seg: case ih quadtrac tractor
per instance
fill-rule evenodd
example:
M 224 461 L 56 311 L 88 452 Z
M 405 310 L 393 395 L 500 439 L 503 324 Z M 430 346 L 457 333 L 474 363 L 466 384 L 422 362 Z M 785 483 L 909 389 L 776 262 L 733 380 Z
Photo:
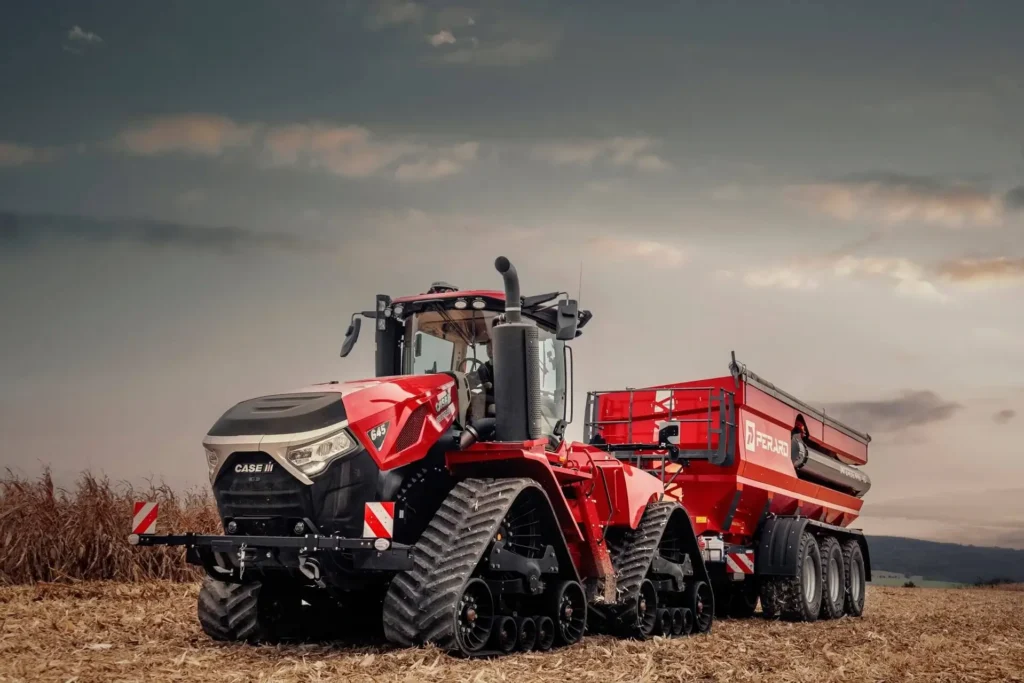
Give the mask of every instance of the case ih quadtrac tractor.
M 395 299 L 379 294 L 375 310 L 354 314 L 340 354 L 346 357 L 358 339 L 362 316 L 375 322 L 376 377 L 352 382 L 330 382 L 242 402 L 224 413 L 203 440 L 224 535 L 155 535 L 152 504 L 138 503 L 130 543 L 186 546 L 188 561 L 206 569 L 197 612 L 203 631 L 216 640 L 265 641 L 377 630 L 398 646 L 430 643 L 467 656 L 576 644 L 587 631 L 637 638 L 709 632 L 715 615 L 716 591 L 721 590 L 731 606 L 763 594 L 766 613 L 815 619 L 826 600 L 842 612 L 861 613 L 867 551 L 861 535 L 843 528 L 857 516 L 858 498 L 825 490 L 828 484 L 804 482 L 798 472 L 824 470 L 839 454 L 823 446 L 816 417 L 778 413 L 753 399 L 753 375 L 744 370 L 727 379 L 746 390 L 746 404 L 717 379 L 713 387 L 594 392 L 588 399 L 587 444 L 563 439 L 571 414 L 571 348 L 565 343 L 579 336 L 592 315 L 560 292 L 522 298 L 515 268 L 503 256 L 495 261 L 506 291 L 465 291 L 437 282 L 424 294 Z M 745 419 L 746 441 L 737 439 L 737 418 Z M 764 422 L 791 419 L 789 432 Z M 794 444 L 793 458 L 779 444 Z

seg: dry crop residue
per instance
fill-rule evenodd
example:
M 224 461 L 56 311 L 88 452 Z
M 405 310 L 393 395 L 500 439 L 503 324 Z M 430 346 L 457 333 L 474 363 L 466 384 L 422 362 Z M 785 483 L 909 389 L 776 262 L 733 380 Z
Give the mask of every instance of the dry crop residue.
M 198 585 L 166 582 L 132 583 L 84 583 L 0 587 L 0 681 L 241 681 L 455 682 L 536 681 L 763 681 L 767 683 L 853 681 L 1024 681 L 1024 593 L 1014 591 L 911 589 L 870 587 L 865 618 L 796 625 L 762 620 L 716 621 L 711 636 L 640 643 L 588 636 L 581 645 L 545 654 L 523 654 L 490 661 L 455 660 L 431 648 L 400 649 L 310 645 L 274 646 L 221 645 L 213 643 L 200 631 L 194 614 Z

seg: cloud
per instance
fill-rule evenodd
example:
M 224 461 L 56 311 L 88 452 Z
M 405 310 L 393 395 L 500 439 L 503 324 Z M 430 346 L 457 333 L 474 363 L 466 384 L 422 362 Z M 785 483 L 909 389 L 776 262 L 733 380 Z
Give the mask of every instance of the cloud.
M 749 270 L 743 277 L 743 282 L 750 287 L 801 290 L 817 289 L 826 278 L 871 278 L 887 280 L 893 284 L 896 292 L 902 295 L 937 301 L 946 301 L 948 297 L 939 290 L 931 280 L 931 275 L 926 269 L 909 259 L 897 257 L 860 257 L 841 254 L 815 258 L 798 259 L 790 264 L 774 268 Z
M 432 46 L 437 47 L 448 44 L 454 44 L 456 40 L 452 33 L 447 30 L 442 30 L 437 33 L 430 36 L 429 41 Z
M 466 165 L 476 159 L 480 144 L 476 142 L 468 142 L 441 149 L 431 153 L 425 158 L 399 165 L 395 172 L 395 177 L 400 180 L 409 181 L 425 181 L 439 179 L 460 173 Z
M 670 169 L 671 165 L 651 150 L 657 144 L 655 140 L 645 137 L 614 137 L 603 139 L 586 139 L 552 142 L 535 145 L 531 151 L 532 158 L 555 165 L 592 166 L 599 163 L 648 171 L 656 171 Z
M 205 156 L 218 156 L 233 148 L 245 147 L 251 144 L 257 127 L 250 125 L 240 125 L 223 116 L 208 114 L 185 114 L 157 118 L 125 130 L 118 134 L 115 144 L 122 150 L 132 154 L 147 156 L 171 153 Z
M 67 39 L 88 44 L 94 44 L 103 43 L 102 38 L 96 34 L 88 31 L 83 30 L 80 26 L 76 25 L 67 33 Z
M 948 420 L 964 408 L 961 404 L 945 400 L 935 393 L 927 390 L 907 390 L 895 398 L 870 401 L 838 402 L 824 405 L 825 412 L 856 428 L 870 432 L 897 432 L 911 428 Z
M 607 260 L 620 261 L 633 261 L 640 260 L 647 266 L 657 268 L 676 267 L 681 265 L 685 260 L 685 253 L 679 248 L 667 243 L 637 238 L 598 237 L 590 239 L 589 248 L 598 255 Z
M 995 413 L 992 417 L 993 421 L 997 424 L 1004 425 L 1008 423 L 1015 418 L 1017 414 L 1015 410 L 1009 409 L 1004 409 Z
M 950 228 L 974 226 L 994 226 L 1001 223 L 1004 215 L 1004 200 L 1002 196 L 987 190 L 963 183 L 951 183 L 928 177 L 889 173 L 869 173 L 849 177 L 840 181 L 789 186 L 785 193 L 794 201 L 829 216 L 847 221 L 859 218 L 876 219 L 891 225 L 917 222 Z
M 548 60 L 553 56 L 556 45 L 555 41 L 546 39 L 528 39 L 515 38 L 491 42 L 472 39 L 473 46 L 457 49 L 446 53 L 437 58 L 440 63 L 452 65 L 468 65 L 490 67 L 515 67 Z
M 250 160 L 267 168 L 302 168 L 320 170 L 348 178 L 363 178 L 387 173 L 401 180 L 430 180 L 449 176 L 463 171 L 477 156 L 480 143 L 472 141 L 446 145 L 429 144 L 405 138 L 380 138 L 363 126 L 320 122 L 283 124 L 274 126 L 259 124 L 241 124 L 222 116 L 207 114 L 188 114 L 159 118 L 122 131 L 115 140 L 115 148 L 137 155 L 152 156 L 176 153 L 194 156 L 218 157 L 230 152 L 244 153 Z
M 20 166 L 24 165 L 51 162 L 59 156 L 58 149 L 47 147 L 32 147 L 10 142 L 0 142 L 0 167 L 9 166 Z
M 418 3 L 407 0 L 374 0 L 370 5 L 365 18 L 365 25 L 372 30 L 379 30 L 385 28 L 408 23 L 417 23 L 424 17 L 425 11 L 424 6 Z
M 263 155 L 270 166 L 301 166 L 325 170 L 340 176 L 360 178 L 373 175 L 402 158 L 420 152 L 422 147 L 408 143 L 382 141 L 373 137 L 369 130 L 360 126 L 350 125 L 339 126 L 322 123 L 280 125 L 268 130 L 263 140 Z
M 144 219 L 120 218 L 102 218 L 68 215 L 0 213 L 0 244 L 23 246 L 44 240 L 63 239 L 78 239 L 95 243 L 126 243 L 157 247 L 177 247 L 222 252 L 250 248 L 286 251 L 320 251 L 324 246 L 301 236 L 283 232 L 268 232 L 236 227 L 210 227 Z
M 940 264 L 937 269 L 938 276 L 952 283 L 961 284 L 974 288 L 986 288 L 996 286 L 1003 286 L 1024 284 L 1024 257 L 1013 258 L 1003 256 L 983 259 L 962 259 L 950 261 Z

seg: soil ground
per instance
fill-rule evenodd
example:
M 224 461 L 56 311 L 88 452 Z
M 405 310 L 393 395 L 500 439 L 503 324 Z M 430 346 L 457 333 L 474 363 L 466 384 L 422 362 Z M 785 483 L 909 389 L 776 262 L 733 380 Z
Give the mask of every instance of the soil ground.
M 489 661 L 453 659 L 431 648 L 405 649 L 311 645 L 273 646 L 222 645 L 211 642 L 201 631 L 194 615 L 198 585 L 164 582 L 135 584 L 86 582 L 77 584 L 0 587 L 0 681 L 166 681 L 226 683 L 236 681 L 351 681 L 355 682 L 510 681 L 604 682 L 615 681 L 762 681 L 766 682 L 897 681 L 1024 681 L 1024 592 L 972 589 L 952 590 L 869 587 L 865 617 L 809 624 L 772 623 L 759 618 L 744 621 L 716 620 L 712 633 L 703 637 L 635 642 L 590 636 L 575 647 L 547 653 L 522 654 Z

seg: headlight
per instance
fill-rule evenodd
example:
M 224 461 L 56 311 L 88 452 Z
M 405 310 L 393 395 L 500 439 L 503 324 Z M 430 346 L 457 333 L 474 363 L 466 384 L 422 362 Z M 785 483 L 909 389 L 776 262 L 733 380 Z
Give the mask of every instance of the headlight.
M 286 456 L 289 462 L 295 466 L 307 476 L 313 476 L 323 471 L 330 462 L 355 450 L 358 446 L 357 442 L 350 436 L 347 430 L 342 431 L 311 444 L 288 449 Z
M 208 466 L 208 473 L 212 484 L 219 461 L 219 455 L 214 451 L 208 448 L 204 448 Z

